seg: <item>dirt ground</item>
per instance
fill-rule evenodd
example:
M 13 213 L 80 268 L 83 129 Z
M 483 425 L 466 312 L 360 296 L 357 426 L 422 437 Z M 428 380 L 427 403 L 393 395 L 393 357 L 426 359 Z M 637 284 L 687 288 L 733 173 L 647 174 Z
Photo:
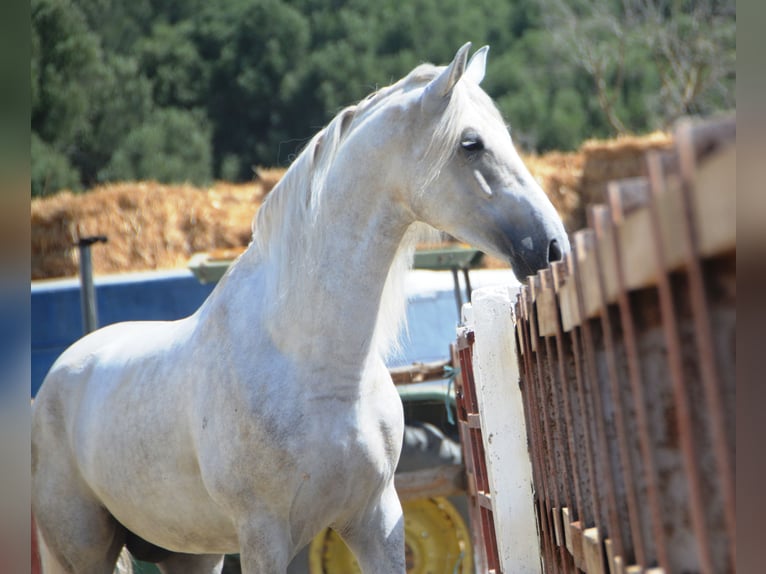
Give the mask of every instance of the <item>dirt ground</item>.
M 235 255 L 249 243 L 253 215 L 284 172 L 280 169 L 260 169 L 254 181 L 243 184 L 217 183 L 207 188 L 198 188 L 188 185 L 165 185 L 154 182 L 128 182 L 104 185 L 80 194 L 64 190 L 52 196 L 31 200 L 31 272 L 33 280 L 74 276 L 78 273 L 77 250 L 74 246 L 80 237 L 107 235 L 108 243 L 95 245 L 92 250 L 94 273 L 101 274 L 185 267 L 192 254 L 200 251 L 215 252 L 221 256 Z M 551 199 L 570 233 L 585 226 L 587 205 L 603 201 L 607 181 L 638 176 L 645 174 L 645 152 L 650 149 L 664 149 L 672 144 L 671 136 L 658 132 L 645 136 L 586 142 L 576 153 L 553 152 L 538 156 L 525 156 L 524 161 Z M 485 257 L 487 267 L 504 267 L 505 263 Z

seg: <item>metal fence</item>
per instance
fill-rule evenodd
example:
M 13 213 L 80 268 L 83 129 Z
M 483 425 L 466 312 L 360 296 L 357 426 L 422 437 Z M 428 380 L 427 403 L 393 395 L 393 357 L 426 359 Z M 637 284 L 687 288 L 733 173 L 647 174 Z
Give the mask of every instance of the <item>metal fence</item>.
M 466 478 L 466 489 L 469 500 L 469 514 L 471 523 L 474 553 L 474 560 L 476 571 L 497 574 L 501 572 L 495 528 L 495 518 L 484 447 L 484 440 L 477 398 L 473 366 L 473 354 L 474 332 L 464 329 L 458 332 L 457 342 L 453 349 L 453 363 L 459 370 L 459 376 L 456 380 L 456 393 L 457 423 L 462 447 Z
M 736 571 L 735 470 L 736 185 L 735 119 L 729 118 L 703 124 L 683 123 L 677 128 L 674 151 L 647 155 L 648 177 L 611 184 L 607 204 L 589 210 L 589 229 L 575 233 L 572 254 L 526 282 L 516 305 L 517 344 L 530 447 L 542 558 L 545 572 L 696 572 L 715 574 Z

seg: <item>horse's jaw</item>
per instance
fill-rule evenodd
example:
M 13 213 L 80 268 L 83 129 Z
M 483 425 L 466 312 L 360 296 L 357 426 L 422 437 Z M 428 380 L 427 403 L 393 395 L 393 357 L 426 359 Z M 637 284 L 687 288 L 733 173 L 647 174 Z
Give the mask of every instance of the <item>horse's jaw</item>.
M 495 251 L 494 256 L 498 256 L 509 263 L 518 280 L 523 282 L 527 277 L 536 274 L 539 270 L 547 268 L 551 263 L 562 259 L 565 253 L 570 252 L 570 243 L 563 225 L 550 204 L 539 206 L 521 205 L 509 216 L 504 216 L 499 211 L 495 218 L 496 224 L 489 249 Z M 552 214 L 529 214 L 542 208 L 545 212 L 551 210 Z M 529 225 L 534 221 L 540 222 L 536 225 Z

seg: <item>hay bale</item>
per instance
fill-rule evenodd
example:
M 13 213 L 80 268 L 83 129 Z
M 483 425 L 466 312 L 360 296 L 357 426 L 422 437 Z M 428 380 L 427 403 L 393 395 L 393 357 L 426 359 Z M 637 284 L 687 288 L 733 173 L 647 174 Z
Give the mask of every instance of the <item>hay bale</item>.
M 523 157 L 525 164 L 546 193 L 561 217 L 568 232 L 573 232 L 581 227 L 579 214 L 582 210 L 582 202 L 580 194 L 580 185 L 582 177 L 583 155 L 578 153 L 551 152 L 540 156 L 533 155 Z
M 610 181 L 646 175 L 646 153 L 651 150 L 667 150 L 672 147 L 673 139 L 671 135 L 663 132 L 657 132 L 644 136 L 626 136 L 611 140 L 590 140 L 585 142 L 581 148 L 584 158 L 581 187 L 580 192 L 585 204 L 605 202 L 607 183 Z
M 264 198 L 263 187 L 258 183 L 238 185 L 219 183 L 208 189 L 199 189 L 188 185 L 168 186 L 151 182 L 106 185 L 82 194 L 63 192 L 48 198 L 34 199 L 31 207 L 32 279 L 72 276 L 77 274 L 78 267 L 75 244 L 80 236 L 105 235 L 109 238 L 108 244 L 95 246 L 92 250 L 94 273 L 99 274 L 143 270 L 183 267 L 194 251 L 247 245 L 251 235 L 251 219 Z
M 662 131 L 643 136 L 625 136 L 610 140 L 587 140 L 577 152 L 567 153 L 553 152 L 539 156 L 529 156 L 524 158 L 531 172 L 538 180 L 561 215 L 567 230 L 571 233 L 586 226 L 586 210 L 589 205 L 605 202 L 607 185 L 610 181 L 646 175 L 646 153 L 651 150 L 664 150 L 672 148 L 672 136 Z

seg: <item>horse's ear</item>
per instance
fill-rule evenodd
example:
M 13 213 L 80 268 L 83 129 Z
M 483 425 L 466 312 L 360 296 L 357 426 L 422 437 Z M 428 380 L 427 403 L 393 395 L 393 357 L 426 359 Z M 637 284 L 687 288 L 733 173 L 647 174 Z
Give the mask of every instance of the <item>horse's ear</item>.
M 476 51 L 469 61 L 466 68 L 464 76 L 479 85 L 485 76 L 487 57 L 490 46 L 486 45 Z
M 441 100 L 448 99 L 454 87 L 463 75 L 465 73 L 468 53 L 471 47 L 471 42 L 466 42 L 457 52 L 452 62 L 436 77 L 426 86 L 424 93 L 424 100 L 443 101 Z

